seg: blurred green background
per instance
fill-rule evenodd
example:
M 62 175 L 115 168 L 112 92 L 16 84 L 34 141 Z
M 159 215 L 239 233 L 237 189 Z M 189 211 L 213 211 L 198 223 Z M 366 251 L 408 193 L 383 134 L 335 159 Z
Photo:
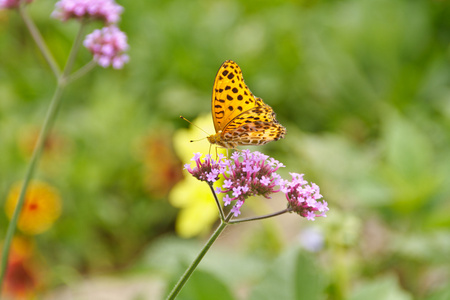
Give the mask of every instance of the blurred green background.
M 168 200 L 171 189 L 183 176 L 182 165 L 188 162 L 175 153 L 187 151 L 174 146 L 174 135 L 189 124 L 177 118 L 181 115 L 193 120 L 200 115 L 210 115 L 210 100 L 213 81 L 219 66 L 227 59 L 235 60 L 242 68 L 246 82 L 252 92 L 274 108 L 278 119 L 287 129 L 287 138 L 252 150 L 260 150 L 287 165 L 281 172 L 288 179 L 288 172 L 305 173 L 305 178 L 318 184 L 330 208 L 328 217 L 309 222 L 294 215 L 284 215 L 270 220 L 229 227 L 211 250 L 178 299 L 450 299 L 450 59 L 450 6 L 447 1 L 376 0 L 306 1 L 193 1 L 175 0 L 171 1 L 119 1 L 125 9 L 119 27 L 128 34 L 130 61 L 122 71 L 98 68 L 68 87 L 53 131 L 35 178 L 46 181 L 59 190 L 63 200 L 63 214 L 49 231 L 32 238 L 36 244 L 36 260 L 43 283 L 38 292 L 43 299 L 63 299 L 68 290 L 81 299 L 96 299 L 92 290 L 109 295 L 109 299 L 160 299 L 192 260 L 215 225 L 205 225 L 205 232 L 188 238 L 180 236 L 176 229 L 177 218 L 182 210 L 173 206 Z M 12 184 L 23 179 L 33 144 L 55 87 L 55 79 L 16 12 L 0 10 L 0 193 L 2 206 Z M 37 0 L 27 7 L 59 64 L 63 66 L 78 28 L 76 21 L 64 23 L 49 17 L 55 1 Z M 268 213 L 285 206 L 285 200 L 276 197 L 270 200 L 254 199 L 243 216 Z M 80 67 L 91 59 L 87 50 L 82 48 L 75 67 Z M 308 231 L 323 240 L 323 245 L 307 250 L 312 242 Z M 5 235 L 8 219 L 3 212 L 0 216 L 1 240 Z M 188 140 L 204 137 L 202 132 L 193 130 L 185 145 L 196 148 Z M 93 23 L 91 29 L 102 26 Z

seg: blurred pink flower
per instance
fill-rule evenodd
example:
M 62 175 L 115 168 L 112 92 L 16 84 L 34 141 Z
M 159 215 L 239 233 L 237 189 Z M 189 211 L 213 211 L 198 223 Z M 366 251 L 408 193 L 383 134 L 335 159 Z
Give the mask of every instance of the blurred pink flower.
M 113 25 L 95 30 L 91 34 L 87 35 L 83 45 L 94 55 L 94 60 L 101 66 L 105 68 L 111 65 L 116 69 L 121 69 L 125 63 L 129 62 L 129 56 L 124 53 L 129 48 L 126 34 Z
M 20 3 L 20 0 L 0 0 L 0 9 L 13 9 L 18 7 Z M 34 0 L 27 0 L 24 2 L 29 3 L 30 3 Z
M 59 0 L 55 5 L 55 9 L 52 13 L 52 17 L 65 21 L 71 18 L 80 19 L 85 18 L 98 19 L 103 21 L 109 24 L 115 24 L 120 20 L 120 16 L 123 11 L 123 7 L 119 5 L 113 0 Z

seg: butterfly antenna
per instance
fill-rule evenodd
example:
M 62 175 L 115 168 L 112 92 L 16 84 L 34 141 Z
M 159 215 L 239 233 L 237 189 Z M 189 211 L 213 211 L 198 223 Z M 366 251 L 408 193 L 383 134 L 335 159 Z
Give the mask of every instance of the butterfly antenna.
M 198 126 L 187 119 L 185 117 L 181 116 L 180 117 L 180 118 L 192 125 L 204 132 L 205 134 L 210 135 L 210 134 Z M 191 142 L 197 141 L 199 140 L 191 140 Z
M 190 142 L 195 142 L 200 141 L 205 139 L 206 137 L 203 138 L 195 140 L 190 140 Z

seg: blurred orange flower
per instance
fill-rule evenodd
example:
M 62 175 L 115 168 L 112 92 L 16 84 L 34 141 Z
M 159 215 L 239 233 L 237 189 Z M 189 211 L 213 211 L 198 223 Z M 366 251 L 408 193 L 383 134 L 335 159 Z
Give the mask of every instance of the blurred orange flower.
M 61 214 L 61 202 L 60 197 L 56 189 L 46 183 L 38 181 L 32 181 L 29 185 L 25 197 L 25 203 L 18 222 L 18 228 L 23 232 L 27 234 L 38 234 L 43 232 L 49 228 Z M 23 183 L 16 183 L 10 190 L 5 206 L 5 210 L 8 217 L 11 219 L 18 201 L 22 184 Z
M 183 178 L 182 171 L 182 164 L 175 154 L 171 143 L 167 138 L 168 134 L 161 133 L 157 134 L 150 135 L 144 140 L 143 155 L 145 173 L 144 178 L 145 185 L 148 191 L 155 197 L 166 197 L 172 187 Z
M 53 159 L 58 155 L 66 151 L 69 145 L 68 140 L 64 138 L 61 134 L 54 132 L 50 132 L 47 137 L 44 143 L 43 150 L 44 158 L 50 155 Z M 31 128 L 27 128 L 19 135 L 18 140 L 18 145 L 19 149 L 24 156 L 28 157 L 32 155 L 34 149 L 39 137 L 40 129 L 35 127 Z
M 34 247 L 34 243 L 31 241 L 24 238 L 15 237 L 12 242 L 10 255 L 7 270 L 5 276 L 4 287 L 5 287 L 3 296 L 7 299 L 32 299 L 38 287 L 39 283 L 36 266 L 33 264 L 31 259 Z

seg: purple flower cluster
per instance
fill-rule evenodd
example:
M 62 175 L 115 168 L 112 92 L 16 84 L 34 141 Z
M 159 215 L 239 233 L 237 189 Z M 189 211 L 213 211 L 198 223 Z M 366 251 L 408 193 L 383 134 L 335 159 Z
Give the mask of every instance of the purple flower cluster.
M 78 19 L 88 18 L 93 19 L 98 19 L 103 21 L 108 24 L 115 24 L 120 20 L 120 16 L 123 11 L 123 7 L 119 5 L 113 0 L 59 0 L 55 5 L 55 10 L 52 12 L 52 16 L 63 21 L 73 18 Z
M 13 9 L 19 7 L 21 1 L 19 0 L 0 0 L 0 9 Z M 27 0 L 24 2 L 29 3 L 30 3 L 34 0 Z
M 319 186 L 313 183 L 309 186 L 307 181 L 303 179 L 304 174 L 290 173 L 292 177 L 292 181 L 283 181 L 281 184 L 281 190 L 286 196 L 290 210 L 310 220 L 314 220 L 317 217 L 326 217 L 325 213 L 329 210 L 327 202 L 324 199 L 322 202 L 316 201 L 322 198 L 320 191 Z M 319 211 L 319 215 L 315 213 Z
M 95 61 L 101 66 L 106 68 L 111 65 L 113 68 L 118 69 L 122 68 L 124 64 L 128 62 L 129 56 L 124 52 L 128 50 L 127 36 L 120 29 L 113 25 L 95 30 L 91 34 L 87 35 L 84 41 L 84 45 L 93 55 Z
M 226 161 L 227 170 L 221 174 L 226 178 L 222 187 L 219 191 L 226 194 L 223 200 L 225 205 L 229 205 L 233 201 L 237 201 L 231 211 L 237 216 L 240 214 L 240 208 L 248 197 L 258 195 L 270 198 L 269 195 L 278 191 L 275 186 L 279 185 L 279 180 L 282 178 L 275 172 L 281 167 L 285 167 L 281 163 L 259 152 L 250 152 L 248 149 L 241 152 L 233 152 L 231 159 Z
M 123 11 L 123 7 L 119 5 L 113 0 L 60 0 L 55 5 L 55 10 L 52 12 L 52 16 L 63 21 L 73 18 L 79 20 L 85 19 L 100 20 L 107 24 L 101 29 L 94 30 L 91 34 L 87 35 L 84 41 L 84 45 L 93 55 L 95 61 L 101 66 L 105 68 L 111 66 L 116 69 L 122 68 L 129 60 L 129 56 L 125 53 L 129 48 L 126 34 L 119 29 L 116 24 L 120 20 L 120 16 Z
M 206 155 L 204 160 L 201 159 L 202 155 L 201 153 L 196 153 L 190 161 L 195 161 L 196 165 L 192 170 L 190 164 L 185 164 L 184 167 L 187 171 L 200 181 L 205 181 L 211 184 L 215 182 L 219 179 L 219 174 L 223 173 L 226 166 L 224 162 L 224 156 L 221 154 L 219 154 L 218 160 L 212 159 L 210 155 Z
M 252 152 L 248 150 L 244 150 L 240 152 L 234 152 L 229 160 L 220 155 L 217 161 L 213 159 L 207 154 L 204 160 L 201 159 L 201 154 L 197 153 L 192 160 L 196 162 L 196 166 L 192 169 L 189 163 L 184 166 L 194 177 L 202 181 L 206 181 L 211 185 L 218 180 L 221 174 L 224 178 L 223 186 L 216 188 L 216 192 L 226 194 L 223 199 L 225 207 L 235 201 L 233 208 L 231 210 L 236 217 L 240 214 L 240 208 L 248 197 L 258 195 L 268 198 L 272 194 L 280 191 L 284 193 L 288 201 L 288 208 L 290 212 L 295 212 L 309 220 L 313 220 L 318 216 L 326 216 L 324 212 L 328 211 L 327 203 L 318 201 L 322 196 L 317 185 L 313 183 L 310 186 L 303 178 L 303 174 L 291 173 L 292 177 L 292 182 L 283 179 L 276 173 L 278 169 L 285 166 L 276 160 L 259 152 Z M 316 215 L 315 211 L 321 213 Z

